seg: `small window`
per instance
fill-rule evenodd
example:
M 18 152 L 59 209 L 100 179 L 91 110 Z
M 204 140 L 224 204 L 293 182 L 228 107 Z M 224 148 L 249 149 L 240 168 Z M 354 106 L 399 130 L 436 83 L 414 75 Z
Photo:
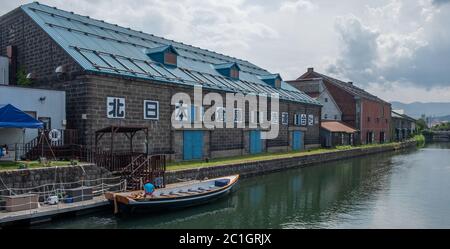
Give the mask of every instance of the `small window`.
M 165 64 L 172 65 L 177 65 L 177 58 L 176 54 L 170 52 L 166 52 L 164 56 L 165 56 L 164 59 Z
M 215 120 L 218 122 L 224 122 L 226 118 L 226 111 L 224 107 L 217 107 L 216 109 L 215 116 Z
M 334 115 L 334 119 L 337 120 L 338 118 L 338 116 L 336 115 Z
M 278 112 L 271 112 L 271 123 L 274 124 L 278 124 L 279 122 L 279 117 Z
M 370 117 L 367 117 L 367 121 L 370 122 L 371 121 Z
M 285 112 L 283 112 L 282 115 L 282 124 L 284 125 L 288 125 L 289 123 L 289 113 Z
M 300 116 L 298 114 L 294 114 L 294 124 L 295 126 L 299 126 L 300 124 Z
M 328 119 L 328 115 L 326 114 L 324 114 L 324 119 Z
M 325 102 L 328 102 L 328 98 L 325 98 Z
M 188 121 L 189 119 L 189 115 L 188 108 L 187 104 L 180 102 L 175 105 L 175 120 L 178 121 Z
M 241 123 L 243 121 L 243 117 L 242 113 L 243 115 L 242 109 L 237 108 L 235 109 L 234 110 L 234 118 L 233 118 L 235 123 Z
M 307 115 L 305 114 L 301 114 L 301 124 L 302 126 L 306 126 L 307 124 Z
M 239 77 L 239 72 L 236 68 L 232 68 L 230 71 L 230 77 L 236 79 L 240 78 Z
M 308 124 L 309 126 L 313 126 L 314 124 L 314 115 L 310 114 L 309 116 L 308 114 Z

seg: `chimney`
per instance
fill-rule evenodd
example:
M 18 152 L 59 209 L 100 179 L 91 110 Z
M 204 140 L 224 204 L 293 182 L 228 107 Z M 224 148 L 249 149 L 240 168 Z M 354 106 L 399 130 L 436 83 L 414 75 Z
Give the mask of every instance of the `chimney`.
M 17 50 L 16 46 L 9 45 L 8 47 L 7 45 L 7 56 L 9 60 L 9 66 L 10 64 L 9 71 L 9 82 L 12 84 L 16 84 L 17 82 Z
M 314 72 L 314 68 L 312 67 L 311 67 L 307 69 L 308 74 L 309 73 Z

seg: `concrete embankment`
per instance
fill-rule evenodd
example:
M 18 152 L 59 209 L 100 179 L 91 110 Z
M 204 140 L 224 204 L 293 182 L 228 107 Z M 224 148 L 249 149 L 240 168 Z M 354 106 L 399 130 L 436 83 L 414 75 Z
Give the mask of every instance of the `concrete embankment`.
M 417 142 L 413 141 L 408 141 L 398 144 L 387 144 L 383 146 L 360 148 L 338 151 L 327 152 L 318 154 L 287 157 L 277 159 L 240 163 L 190 169 L 171 171 L 166 172 L 166 183 L 173 183 L 182 180 L 193 179 L 214 178 L 228 175 L 239 174 L 244 177 L 279 171 L 291 168 L 311 166 L 315 164 L 339 160 L 386 152 L 415 147 Z

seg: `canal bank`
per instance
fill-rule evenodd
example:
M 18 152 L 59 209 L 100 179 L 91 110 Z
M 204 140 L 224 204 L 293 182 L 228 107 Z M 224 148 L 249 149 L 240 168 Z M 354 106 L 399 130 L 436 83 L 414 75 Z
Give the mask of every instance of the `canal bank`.
M 413 140 L 405 141 L 406 142 L 387 144 L 369 147 L 360 147 L 334 151 L 308 154 L 302 155 L 291 154 L 281 155 L 275 159 L 259 160 L 244 162 L 225 163 L 221 165 L 198 167 L 190 169 L 174 170 L 166 172 L 166 181 L 169 183 L 173 183 L 181 181 L 209 178 L 215 178 L 230 175 L 239 174 L 243 177 L 246 177 L 274 172 L 300 167 L 305 167 L 333 161 L 341 160 L 358 157 L 410 148 L 417 146 L 417 141 Z
M 91 215 L 73 218 L 67 218 L 33 227 L 39 229 L 174 229 L 281 229 L 326 228 L 450 228 L 450 211 L 448 207 L 450 196 L 447 191 L 450 187 L 450 143 L 428 144 L 418 149 L 406 149 L 323 163 L 311 167 L 293 168 L 274 173 L 241 179 L 235 191 L 229 196 L 207 205 L 170 212 L 122 217 L 115 217 L 110 210 L 101 211 Z
M 416 141 L 409 141 L 407 142 L 372 146 L 325 152 L 314 154 L 299 155 L 295 154 L 279 155 L 276 159 L 252 161 L 243 163 L 238 163 L 192 169 L 170 171 L 166 172 L 166 180 L 168 184 L 183 181 L 219 177 L 227 175 L 237 174 L 246 177 L 303 167 L 322 164 L 327 162 L 343 160 L 351 158 L 362 157 L 374 154 L 384 153 L 410 148 L 416 146 Z M 0 172 L 2 183 L 5 184 L 3 191 L 4 195 L 12 189 L 17 192 L 20 188 L 31 189 L 40 186 L 53 186 L 67 183 L 67 180 L 74 182 L 82 181 L 101 188 L 101 193 L 106 182 L 100 177 L 111 177 L 110 173 L 94 165 L 70 166 L 50 168 L 8 171 L 9 172 Z M 32 220 L 49 221 L 54 217 L 56 218 L 62 214 L 69 214 L 85 213 L 91 210 L 106 207 L 108 203 L 103 199 L 96 199 L 93 203 L 87 202 L 76 206 L 75 208 L 70 205 L 59 208 L 51 208 L 45 212 L 31 211 L 33 212 L 26 211 L 18 215 L 8 214 L 4 213 L 0 215 L 0 223 L 7 223 L 12 224 L 16 221 L 23 220 L 34 221 Z M 111 179 L 106 185 L 111 186 L 115 186 L 118 179 Z

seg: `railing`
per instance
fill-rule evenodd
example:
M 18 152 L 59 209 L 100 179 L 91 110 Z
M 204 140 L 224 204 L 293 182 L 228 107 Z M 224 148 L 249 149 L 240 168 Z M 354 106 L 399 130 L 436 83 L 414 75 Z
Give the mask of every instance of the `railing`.
M 61 138 L 57 141 L 50 141 L 49 136 L 50 130 L 40 130 L 38 136 L 29 142 L 23 145 L 16 145 L 16 152 L 19 152 L 16 157 L 23 157 L 29 160 L 35 160 L 41 157 L 54 158 L 52 157 L 61 158 L 66 158 L 70 157 L 72 153 L 74 153 L 72 146 L 78 144 L 78 135 L 77 130 L 59 130 L 61 133 Z
M 167 155 L 141 155 L 134 160 L 131 164 L 122 171 L 122 177 L 127 180 L 128 188 L 132 190 L 141 189 L 143 184 L 150 181 L 158 188 L 162 188 L 165 187 L 166 156 Z

